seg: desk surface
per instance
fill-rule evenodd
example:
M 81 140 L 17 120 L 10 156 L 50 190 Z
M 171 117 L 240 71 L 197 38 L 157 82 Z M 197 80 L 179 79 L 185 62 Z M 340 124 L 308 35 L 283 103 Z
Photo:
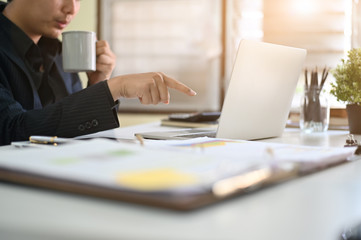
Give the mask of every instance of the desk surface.
M 34 188 L 0 182 L 0 239 L 153 239 L 208 239 L 284 239 L 301 240 L 338 239 L 341 231 L 361 221 L 361 161 L 357 161 L 335 167 L 246 195 L 240 196 L 233 199 L 198 210 L 186 213 L 108 200 Z M 331 131 L 325 134 L 303 135 L 293 129 L 285 132 L 282 138 L 269 139 L 265 141 L 324 146 L 342 146 L 346 138 L 347 132 L 337 131 Z M 129 127 L 118 130 L 123 131 L 125 138 L 130 138 L 129 133 L 139 127 Z M 151 124 L 143 127 L 157 127 Z

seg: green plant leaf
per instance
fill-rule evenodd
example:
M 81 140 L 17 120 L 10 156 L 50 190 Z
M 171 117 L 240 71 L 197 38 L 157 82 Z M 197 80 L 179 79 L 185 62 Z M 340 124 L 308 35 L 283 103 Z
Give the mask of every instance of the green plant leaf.
M 330 72 L 336 79 L 335 83 L 331 83 L 332 90 L 329 92 L 336 97 L 338 101 L 346 102 L 350 104 L 355 103 L 361 103 L 361 48 L 354 48 L 349 51 L 346 59 L 341 59 L 341 63 L 334 69 L 333 68 Z

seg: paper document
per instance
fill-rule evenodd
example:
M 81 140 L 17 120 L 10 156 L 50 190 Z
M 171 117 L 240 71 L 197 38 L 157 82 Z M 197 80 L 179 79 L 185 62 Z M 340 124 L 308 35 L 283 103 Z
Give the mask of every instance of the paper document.
M 2 152 L 0 156 L 0 169 L 21 171 L 21 172 L 59 179 L 91 184 L 116 189 L 152 192 L 185 193 L 209 191 L 213 184 L 222 179 L 266 166 L 275 166 L 282 162 L 307 162 L 315 163 L 319 166 L 343 160 L 352 154 L 354 149 L 348 148 L 328 148 L 297 146 L 292 145 L 217 139 L 201 138 L 182 141 L 165 141 L 147 142 L 145 148 L 135 144 L 121 143 L 105 139 L 96 139 L 84 141 L 76 141 L 72 143 L 51 148 L 36 148 L 17 150 L 7 150 Z
M 0 169 L 16 170 L 27 173 L 90 184 L 118 189 L 143 191 L 192 192 L 208 191 L 214 181 L 240 171 L 245 171 L 258 163 L 250 161 L 239 162 L 236 168 L 227 168 L 228 161 L 215 156 L 178 151 L 178 152 L 153 148 L 145 148 L 135 144 L 121 143 L 105 139 L 95 139 L 86 141 L 76 141 L 72 144 L 59 146 L 51 148 L 27 148 L 20 151 L 11 150 L 2 152 L 0 158 Z
M 241 162 L 258 163 L 265 163 L 278 164 L 286 162 L 301 163 L 301 171 L 308 171 L 315 167 L 322 168 L 344 160 L 352 155 L 356 148 L 334 147 L 319 147 L 296 145 L 276 143 L 268 143 L 260 141 L 230 140 L 209 138 L 205 137 L 186 140 L 180 140 L 150 141 L 145 144 L 148 146 L 159 147 L 164 148 L 165 145 L 174 148 L 193 153 L 202 153 L 206 155 L 210 155 L 225 159 L 229 166 L 236 165 Z

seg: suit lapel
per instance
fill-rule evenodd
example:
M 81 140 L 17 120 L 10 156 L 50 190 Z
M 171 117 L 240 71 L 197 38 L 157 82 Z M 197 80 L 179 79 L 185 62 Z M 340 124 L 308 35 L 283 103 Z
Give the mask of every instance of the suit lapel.
M 17 65 L 23 72 L 26 77 L 27 78 L 23 80 L 26 81 L 30 84 L 33 95 L 34 105 L 34 109 L 38 109 L 42 108 L 42 104 L 35 85 L 27 68 L 23 60 L 19 57 L 14 54 L 10 53 L 12 52 L 5 51 L 5 53 L 13 63 Z M 23 85 L 26 86 L 26 84 Z
M 4 32 L 0 33 L 0 41 L 2 50 L 8 57 L 13 63 L 19 67 L 26 77 L 26 79 L 20 79 L 23 81 L 30 84 L 32 93 L 33 95 L 33 99 L 34 109 L 38 109 L 42 108 L 42 104 L 35 85 L 27 68 L 24 61 L 16 52 L 16 51 L 11 44 L 11 40 L 8 35 Z M 28 86 L 28 84 L 23 84 L 23 86 Z

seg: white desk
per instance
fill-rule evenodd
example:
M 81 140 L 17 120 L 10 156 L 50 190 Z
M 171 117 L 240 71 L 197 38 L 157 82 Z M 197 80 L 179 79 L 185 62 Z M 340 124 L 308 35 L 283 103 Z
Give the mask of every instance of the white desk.
M 159 240 L 178 239 L 182 240 L 189 239 L 250 239 L 325 240 L 338 239 L 340 233 L 344 228 L 349 227 L 361 221 L 361 160 L 335 167 L 310 175 L 220 203 L 198 210 L 190 212 L 180 212 L 108 200 L 27 187 L 0 182 L 0 239 L 122 239 L 150 239 Z M 270 139 L 266 141 L 311 145 L 342 146 L 346 138 L 347 132 L 330 132 L 313 136 L 302 135 L 296 130 L 286 131 L 282 138 Z M 131 132 L 140 130 L 135 127 L 119 129 L 119 133 L 123 132 L 125 138 L 132 138 Z M 143 126 L 143 130 L 147 128 L 155 129 L 153 124 Z

